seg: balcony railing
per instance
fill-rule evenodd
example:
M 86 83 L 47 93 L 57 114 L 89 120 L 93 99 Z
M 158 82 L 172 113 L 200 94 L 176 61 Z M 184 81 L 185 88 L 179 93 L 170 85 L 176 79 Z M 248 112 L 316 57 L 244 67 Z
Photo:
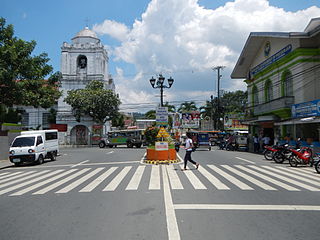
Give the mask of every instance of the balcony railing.
M 275 99 L 274 99 L 266 103 L 256 105 L 252 108 L 254 113 L 254 115 L 259 115 L 265 113 L 270 112 L 281 109 L 286 108 L 291 108 L 291 107 L 294 103 L 294 96 L 285 96 L 287 97 L 283 97 Z

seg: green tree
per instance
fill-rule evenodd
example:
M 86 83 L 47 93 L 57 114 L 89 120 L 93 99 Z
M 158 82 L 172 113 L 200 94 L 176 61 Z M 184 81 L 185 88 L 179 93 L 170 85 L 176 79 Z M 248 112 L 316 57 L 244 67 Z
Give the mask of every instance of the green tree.
M 117 127 L 121 129 L 123 128 L 125 124 L 124 119 L 124 115 L 120 113 L 119 113 L 114 117 L 112 119 L 112 125 L 113 127 Z
M 118 97 L 113 91 L 104 89 L 102 81 L 93 80 L 87 85 L 85 89 L 79 89 L 68 91 L 67 96 L 64 100 L 67 103 L 72 107 L 73 114 L 77 121 L 81 122 L 81 117 L 86 116 L 92 117 L 93 121 L 99 124 L 102 124 L 118 116 L 119 112 L 120 99 Z
M 194 111 L 196 111 L 198 109 L 195 103 L 196 102 L 190 101 L 192 102 L 186 102 L 182 103 L 178 109 L 178 112 L 183 113 Z
M 58 89 L 58 79 L 59 73 L 54 74 L 49 80 L 44 80 L 46 76 L 51 75 L 53 68 L 48 64 L 49 59 L 46 53 L 42 53 L 37 56 L 31 56 L 32 53 L 36 45 L 36 41 L 25 41 L 14 36 L 14 29 L 12 24 L 6 26 L 6 22 L 4 18 L 0 18 L 0 97 L 0 104 L 6 106 L 20 105 L 47 108 L 55 104 L 57 100 L 61 95 Z
M 151 110 L 145 113 L 145 117 L 148 119 L 156 119 L 156 111 L 155 110 Z
M 227 113 L 244 113 L 246 109 L 247 104 L 247 100 L 248 96 L 247 95 L 247 91 L 243 91 L 239 90 L 238 91 L 225 93 L 222 97 L 221 100 L 221 105 L 224 109 L 224 112 Z

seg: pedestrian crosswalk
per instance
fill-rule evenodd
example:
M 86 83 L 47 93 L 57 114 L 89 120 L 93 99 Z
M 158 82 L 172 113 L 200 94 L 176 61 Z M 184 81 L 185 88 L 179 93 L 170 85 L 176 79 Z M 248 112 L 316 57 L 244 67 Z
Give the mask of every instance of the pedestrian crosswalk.
M 32 170 L 24 169 L 12 172 L 0 172 L 0 196 L 19 196 L 28 194 L 33 195 L 42 195 L 48 193 L 65 194 L 71 192 L 87 193 L 97 191 L 103 192 L 126 191 L 152 191 L 161 190 L 163 182 L 162 175 L 162 171 L 166 171 L 172 191 L 188 189 L 212 191 L 230 191 L 234 190 L 247 191 L 290 191 L 294 192 L 305 191 L 320 192 L 320 176 L 310 169 L 300 168 L 292 168 L 285 166 L 273 166 L 267 165 L 263 166 L 251 165 L 201 165 L 198 170 L 192 170 L 182 171 L 182 165 L 177 164 L 173 165 L 150 165 L 98 167 L 94 168 L 88 167 L 79 169 L 75 168 L 69 169 L 41 170 L 42 169 Z

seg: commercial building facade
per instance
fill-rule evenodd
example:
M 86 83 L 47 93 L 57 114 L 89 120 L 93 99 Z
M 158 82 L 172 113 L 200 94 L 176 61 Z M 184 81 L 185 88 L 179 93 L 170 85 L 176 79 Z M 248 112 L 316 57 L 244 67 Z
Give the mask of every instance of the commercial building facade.
M 249 35 L 241 54 L 231 75 L 233 79 L 239 78 L 246 79 L 248 94 L 247 122 L 250 126 L 250 134 L 268 135 L 273 139 L 278 140 L 286 138 L 302 138 L 310 143 L 320 141 L 320 22 L 320 18 L 316 18 L 311 20 L 303 32 L 253 32 Z

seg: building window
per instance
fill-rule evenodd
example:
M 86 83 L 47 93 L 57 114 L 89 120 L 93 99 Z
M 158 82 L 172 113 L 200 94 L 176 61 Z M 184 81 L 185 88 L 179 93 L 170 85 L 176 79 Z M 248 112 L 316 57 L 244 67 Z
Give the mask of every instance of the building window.
M 282 75 L 282 81 L 281 88 L 282 86 L 281 93 L 282 91 L 282 96 L 293 96 L 293 78 L 291 72 L 288 70 L 286 70 Z
M 258 90 L 256 86 L 253 86 L 252 91 L 252 105 L 254 106 L 259 104 Z
M 267 80 L 265 84 L 265 101 L 268 102 L 272 100 L 273 98 L 273 89 L 272 82 L 269 80 Z
M 78 58 L 77 62 L 77 66 L 81 69 L 83 69 L 87 67 L 87 57 L 83 55 L 79 55 Z

